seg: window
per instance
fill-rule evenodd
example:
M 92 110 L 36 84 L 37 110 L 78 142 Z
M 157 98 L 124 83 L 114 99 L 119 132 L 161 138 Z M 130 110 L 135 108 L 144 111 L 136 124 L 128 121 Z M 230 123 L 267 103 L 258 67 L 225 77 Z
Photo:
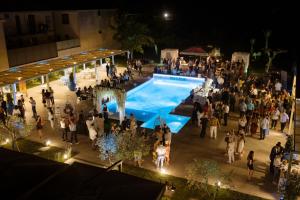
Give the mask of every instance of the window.
M 33 34 L 36 33 L 36 26 L 35 15 L 28 15 L 28 26 L 29 32 Z
M 69 24 L 69 14 L 62 14 L 62 24 Z
M 51 16 L 46 16 L 45 19 L 45 23 L 47 26 L 48 30 L 52 30 L 52 20 Z
M 15 17 L 16 27 L 18 35 L 19 34 L 21 34 L 22 33 L 21 26 L 20 18 L 17 14 Z

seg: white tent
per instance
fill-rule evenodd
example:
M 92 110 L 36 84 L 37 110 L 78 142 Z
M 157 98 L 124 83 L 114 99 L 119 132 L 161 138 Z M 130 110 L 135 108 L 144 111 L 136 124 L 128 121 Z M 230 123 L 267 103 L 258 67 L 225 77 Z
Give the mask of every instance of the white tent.
M 170 59 L 174 60 L 172 59 L 177 59 L 177 58 L 179 55 L 179 50 L 177 49 L 164 49 L 162 50 L 161 51 L 161 59 Z
M 250 53 L 246 52 L 235 52 L 232 54 L 232 58 L 231 61 L 234 62 L 239 62 L 237 61 L 241 62 L 244 61 L 245 65 L 244 73 L 248 73 L 247 72 L 249 65 L 250 57 Z

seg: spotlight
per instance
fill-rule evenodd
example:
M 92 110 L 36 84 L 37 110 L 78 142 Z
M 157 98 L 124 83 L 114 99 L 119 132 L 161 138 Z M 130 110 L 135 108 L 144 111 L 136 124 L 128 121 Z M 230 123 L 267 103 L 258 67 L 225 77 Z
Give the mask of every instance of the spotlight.
M 63 156 L 64 159 L 67 159 L 68 157 L 67 153 L 66 152 Z
M 50 146 L 51 145 L 51 141 L 49 140 L 46 141 L 46 146 Z
M 6 138 L 5 142 L 6 144 L 10 142 L 9 138 Z

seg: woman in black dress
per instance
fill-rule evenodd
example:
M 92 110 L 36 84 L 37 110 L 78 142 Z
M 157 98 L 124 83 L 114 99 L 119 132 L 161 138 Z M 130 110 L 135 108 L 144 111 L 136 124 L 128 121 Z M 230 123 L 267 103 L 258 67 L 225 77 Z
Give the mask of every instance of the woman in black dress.
M 41 117 L 38 115 L 36 121 L 36 126 L 39 136 L 40 139 L 42 139 L 42 130 L 43 126 Z
M 254 163 L 253 165 L 254 159 L 254 151 L 250 151 L 247 157 L 247 161 L 248 173 L 248 180 L 250 181 L 253 175 L 254 167 Z

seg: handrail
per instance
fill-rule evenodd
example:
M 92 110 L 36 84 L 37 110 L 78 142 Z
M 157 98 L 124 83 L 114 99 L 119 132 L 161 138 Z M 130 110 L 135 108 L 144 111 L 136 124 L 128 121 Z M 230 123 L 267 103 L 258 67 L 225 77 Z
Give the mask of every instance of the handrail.
M 123 161 L 121 160 L 120 160 L 116 162 L 106 169 L 106 172 L 108 172 L 112 170 L 116 167 L 118 167 L 118 171 L 121 172 L 122 172 L 122 165 Z

